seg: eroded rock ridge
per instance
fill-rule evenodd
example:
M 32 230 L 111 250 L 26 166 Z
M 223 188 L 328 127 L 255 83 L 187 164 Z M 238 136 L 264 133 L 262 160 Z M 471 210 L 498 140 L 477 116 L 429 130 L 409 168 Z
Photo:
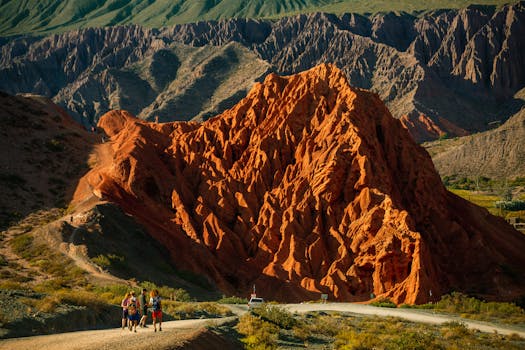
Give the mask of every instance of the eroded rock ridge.
M 259 293 L 269 299 L 288 301 L 318 299 L 321 293 L 328 293 L 331 300 L 368 301 L 371 293 L 378 297 L 388 297 L 399 303 L 428 302 L 430 290 L 434 297 L 455 290 L 495 298 L 511 300 L 524 293 L 525 237 L 498 218 L 446 191 L 427 153 L 416 144 L 398 120 L 394 119 L 376 94 L 350 87 L 344 73 L 332 65 L 322 65 L 303 73 L 286 77 L 270 74 L 234 107 L 203 123 L 185 122 L 157 124 L 143 121 L 124 111 L 111 111 L 100 119 L 99 125 L 111 139 L 112 160 L 89 172 L 80 184 L 77 201 L 88 187 L 103 198 L 116 202 L 148 228 L 151 235 L 169 249 L 177 266 L 208 276 L 225 293 L 247 294 L 255 283 Z

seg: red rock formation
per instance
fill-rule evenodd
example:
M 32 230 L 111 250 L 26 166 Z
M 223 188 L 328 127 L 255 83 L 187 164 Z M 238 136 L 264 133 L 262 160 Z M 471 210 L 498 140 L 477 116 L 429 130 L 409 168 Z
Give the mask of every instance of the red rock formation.
M 430 289 L 434 296 L 456 290 L 510 299 L 524 292 L 525 238 L 503 221 L 447 192 L 443 186 L 427 153 L 414 142 L 398 120 L 394 119 L 375 94 L 350 87 L 341 71 L 330 65 L 322 65 L 303 73 L 287 77 L 270 75 L 233 108 L 201 124 L 191 123 L 154 124 L 138 120 L 125 111 L 112 111 L 101 118 L 99 125 L 111 138 L 112 162 L 94 169 L 86 178 L 92 188 L 121 206 L 147 226 L 151 235 L 165 245 L 179 266 L 208 276 L 226 293 L 245 293 L 255 284 L 259 293 L 269 299 L 293 301 L 319 297 L 319 293 L 329 293 L 331 299 L 357 301 L 369 300 L 370 293 L 390 298 L 399 303 L 418 303 L 428 301 Z
M 425 114 L 415 114 L 403 115 L 400 119 L 402 124 L 409 132 L 416 141 L 417 142 L 423 142 L 424 140 L 435 139 L 445 136 L 450 135 L 465 136 L 469 134 L 466 130 L 462 129 L 446 119 L 438 118 L 438 123 L 435 122 Z

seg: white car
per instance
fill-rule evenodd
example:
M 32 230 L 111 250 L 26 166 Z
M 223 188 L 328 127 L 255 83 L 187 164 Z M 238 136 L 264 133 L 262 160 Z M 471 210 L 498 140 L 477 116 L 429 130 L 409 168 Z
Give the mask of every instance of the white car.
M 253 297 L 251 297 L 250 301 L 248 303 L 249 309 L 251 309 L 255 307 L 260 306 L 265 303 L 263 298 Z

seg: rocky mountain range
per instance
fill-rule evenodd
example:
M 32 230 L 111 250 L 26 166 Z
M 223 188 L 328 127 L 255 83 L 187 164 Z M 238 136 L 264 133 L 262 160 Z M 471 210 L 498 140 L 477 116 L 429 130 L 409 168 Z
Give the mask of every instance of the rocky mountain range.
M 471 6 L 465 9 L 432 11 L 418 16 L 401 13 L 385 13 L 367 16 L 355 14 L 334 15 L 323 13 L 293 16 L 273 21 L 241 19 L 193 23 L 158 29 L 149 29 L 134 25 L 121 27 L 91 28 L 43 37 L 25 37 L 2 40 L 0 64 L 0 89 L 12 94 L 20 92 L 38 93 L 49 97 L 86 125 L 94 124 L 102 114 L 109 109 L 123 108 L 146 120 L 177 120 L 202 119 L 233 106 L 255 82 L 270 70 L 284 74 L 292 74 L 325 62 L 334 63 L 341 68 L 352 85 L 374 91 L 384 100 L 394 116 L 401 119 L 418 142 L 444 136 L 464 135 L 486 129 L 489 122 L 508 118 L 510 114 L 501 115 L 514 102 L 513 95 L 525 85 L 525 43 L 525 1 L 498 8 L 487 6 Z
M 328 293 L 331 300 L 368 301 L 371 293 L 378 297 L 388 297 L 397 303 L 420 303 L 454 290 L 489 298 L 512 300 L 524 294 L 525 238 L 503 220 L 445 190 L 428 154 L 391 115 L 376 94 L 349 86 L 346 75 L 333 65 L 322 65 L 305 72 L 290 76 L 269 75 L 232 108 L 202 123 L 156 123 L 143 121 L 123 110 L 106 113 L 97 124 L 111 142 L 106 143 L 97 163 L 79 183 L 71 206 L 98 198 L 116 203 L 133 216 L 167 249 L 177 266 L 209 277 L 225 293 L 248 293 L 254 284 L 262 295 L 272 300 L 293 301 L 319 298 L 319 293 Z

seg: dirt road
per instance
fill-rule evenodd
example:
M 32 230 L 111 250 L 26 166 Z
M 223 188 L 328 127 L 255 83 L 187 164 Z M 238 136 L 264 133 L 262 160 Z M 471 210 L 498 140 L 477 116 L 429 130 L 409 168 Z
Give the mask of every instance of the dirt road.
M 164 322 L 162 332 L 153 332 L 153 328 L 139 329 L 137 333 L 131 333 L 127 330 L 116 329 L 76 332 L 5 340 L 0 342 L 0 350 L 37 349 L 64 350 L 85 350 L 90 349 L 129 350 L 131 343 L 133 349 L 174 349 L 190 342 L 193 337 L 206 326 L 210 324 L 222 324 L 233 321 L 248 310 L 246 306 L 230 305 L 231 309 L 237 316 L 219 319 L 188 320 Z M 347 303 L 329 303 L 325 304 L 287 304 L 281 306 L 292 312 L 304 313 L 311 311 L 331 311 L 348 312 L 357 314 L 398 317 L 412 321 L 435 324 L 454 321 L 462 322 L 469 328 L 491 333 L 510 334 L 515 333 L 525 338 L 525 329 L 499 325 L 483 322 L 463 319 L 458 317 L 432 313 L 431 311 L 408 309 L 380 308 L 367 305 Z
M 312 311 L 331 311 L 348 312 L 360 314 L 397 317 L 416 322 L 439 324 L 454 321 L 464 323 L 468 328 L 490 333 L 496 332 L 506 335 L 516 333 L 525 339 L 525 329 L 509 326 L 504 326 L 480 321 L 468 320 L 458 317 L 440 314 L 436 314 L 428 310 L 381 308 L 368 305 L 348 303 L 329 303 L 325 304 L 294 304 L 282 305 L 291 312 L 295 312 L 302 313 Z
M 82 350 L 93 349 L 124 350 L 161 349 L 176 348 L 191 339 L 201 330 L 209 324 L 221 324 L 233 321 L 237 317 L 229 317 L 227 318 L 172 321 L 163 323 L 162 332 L 154 332 L 151 324 L 147 329 L 138 328 L 137 333 L 131 332 L 127 329 L 123 330 L 121 328 L 102 330 L 75 332 L 23 338 L 11 339 L 0 341 L 0 350 L 26 350 L 30 349 L 63 350 Z

